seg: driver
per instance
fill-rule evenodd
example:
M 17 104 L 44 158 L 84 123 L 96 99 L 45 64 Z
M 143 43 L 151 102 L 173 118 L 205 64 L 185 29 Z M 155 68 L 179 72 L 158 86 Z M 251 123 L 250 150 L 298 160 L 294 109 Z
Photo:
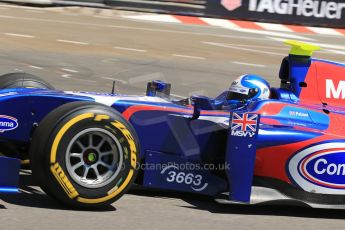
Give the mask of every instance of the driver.
M 264 100 L 269 98 L 270 94 L 270 86 L 268 82 L 261 77 L 256 75 L 242 75 L 235 80 L 231 85 L 228 92 L 226 99 L 226 103 L 224 105 L 224 109 L 238 109 L 244 106 L 253 101 L 260 100 Z

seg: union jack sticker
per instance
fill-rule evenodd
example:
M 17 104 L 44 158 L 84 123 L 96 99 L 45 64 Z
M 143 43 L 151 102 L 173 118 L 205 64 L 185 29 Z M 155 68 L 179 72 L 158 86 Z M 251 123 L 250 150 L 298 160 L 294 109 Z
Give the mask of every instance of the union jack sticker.
M 256 132 L 257 128 L 258 115 L 256 114 L 243 114 L 233 113 L 232 115 L 231 130 L 243 131 L 247 131 Z

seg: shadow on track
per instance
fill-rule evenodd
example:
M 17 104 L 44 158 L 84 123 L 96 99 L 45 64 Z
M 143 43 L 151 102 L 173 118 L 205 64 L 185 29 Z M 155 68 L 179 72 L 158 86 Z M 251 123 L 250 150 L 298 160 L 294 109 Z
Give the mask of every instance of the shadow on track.
M 164 198 L 175 198 L 180 199 L 191 205 L 180 206 L 190 209 L 195 209 L 200 210 L 207 211 L 211 213 L 230 214 L 238 214 L 250 216 L 256 215 L 259 216 L 279 216 L 296 217 L 311 218 L 334 219 L 345 219 L 345 213 L 343 210 L 327 209 L 315 209 L 307 207 L 296 206 L 292 206 L 287 204 L 282 203 L 278 205 L 250 205 L 224 204 L 220 204 L 216 202 L 210 197 L 200 195 L 181 193 L 171 192 L 152 190 L 143 189 L 136 186 L 130 193 L 135 195 L 142 196 L 146 196 Z
M 274 205 L 263 205 L 247 206 L 243 205 L 221 204 L 216 202 L 210 197 L 200 195 L 168 191 L 162 191 L 142 188 L 139 186 L 134 186 L 129 193 L 138 196 L 157 197 L 157 202 L 161 199 L 168 199 L 172 198 L 181 199 L 190 205 L 180 206 L 189 209 L 194 209 L 206 211 L 211 213 L 232 214 L 238 214 L 250 216 L 254 215 L 298 217 L 309 218 L 338 219 L 345 219 L 345 213 L 343 210 L 321 209 L 315 209 L 298 206 L 290 206 L 286 204 Z M 20 187 L 21 193 L 9 195 L 1 195 L 0 199 L 8 203 L 16 205 L 23 206 L 47 209 L 79 211 L 94 211 L 99 212 L 114 211 L 117 209 L 111 205 L 101 209 L 85 210 L 73 210 L 60 204 L 55 200 L 47 195 L 39 189 L 33 180 L 30 172 L 26 171 L 21 173 L 20 182 Z M 2 205 L 0 203 L 0 209 L 6 209 L 6 204 Z
M 73 211 L 73 209 L 67 207 L 60 204 L 54 199 L 47 195 L 43 192 L 37 187 L 38 185 L 34 182 L 30 172 L 26 171 L 22 171 L 20 177 L 20 185 L 19 187 L 21 192 L 17 194 L 1 194 L 0 199 L 8 203 L 21 206 L 49 209 L 64 210 L 69 210 Z M 105 207 L 96 209 L 89 210 L 85 209 L 74 209 L 74 211 L 94 211 L 98 212 L 107 211 L 114 211 L 117 209 L 110 205 Z M 0 209 L 2 209 L 2 206 L 0 204 Z

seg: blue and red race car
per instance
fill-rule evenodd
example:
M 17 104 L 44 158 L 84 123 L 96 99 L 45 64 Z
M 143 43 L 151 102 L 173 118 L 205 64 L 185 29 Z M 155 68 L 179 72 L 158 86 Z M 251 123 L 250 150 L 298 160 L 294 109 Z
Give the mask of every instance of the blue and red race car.
M 0 192 L 17 192 L 20 160 L 30 159 L 30 165 L 34 177 L 45 192 L 66 205 L 73 207 L 94 207 L 111 203 L 118 199 L 128 190 L 133 182 L 151 188 L 188 192 L 213 196 L 218 202 L 251 204 L 286 201 L 296 202 L 317 208 L 345 208 L 345 64 L 311 58 L 312 54 L 318 47 L 293 41 L 288 41 L 292 48 L 289 55 L 283 59 L 280 72 L 281 88 L 269 88 L 269 98 L 263 100 L 243 101 L 242 106 L 225 106 L 230 91 L 226 91 L 215 99 L 197 95 L 185 100 L 176 101 L 169 98 L 170 84 L 154 80 L 148 84 L 146 96 L 135 96 L 78 92 L 56 91 L 49 83 L 32 75 L 21 73 L 8 74 L 0 77 L 0 124 L 1 152 L 4 156 L 0 158 Z

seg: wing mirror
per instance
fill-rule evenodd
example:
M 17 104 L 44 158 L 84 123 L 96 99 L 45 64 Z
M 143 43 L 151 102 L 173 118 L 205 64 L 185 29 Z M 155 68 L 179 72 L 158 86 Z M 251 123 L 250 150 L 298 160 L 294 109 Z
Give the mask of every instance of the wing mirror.
M 158 80 L 153 80 L 155 81 L 150 82 L 147 84 L 147 88 L 146 95 L 148 96 L 165 98 L 169 98 L 170 95 L 171 85 L 170 83 L 166 83 L 162 81 Z
M 204 96 L 194 95 L 190 97 L 191 102 L 194 107 L 193 114 L 192 118 L 193 120 L 199 118 L 201 109 L 202 110 L 214 110 L 214 108 L 215 100 L 211 98 Z

